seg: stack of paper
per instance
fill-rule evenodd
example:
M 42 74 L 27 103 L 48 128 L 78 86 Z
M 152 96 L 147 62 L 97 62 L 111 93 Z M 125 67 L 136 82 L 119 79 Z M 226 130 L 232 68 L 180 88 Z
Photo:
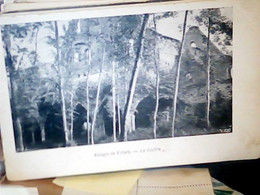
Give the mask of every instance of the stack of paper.
M 129 171 L 127 172 L 110 173 L 104 174 L 100 174 L 84 176 L 67 177 L 61 178 L 57 178 L 52 182 L 56 184 L 64 187 L 63 195 L 66 194 L 75 194 L 73 195 L 80 194 L 96 194 L 117 195 L 121 195 L 125 194 L 125 195 L 129 194 L 138 179 L 142 173 L 142 171 Z
M 163 195 L 181 194 L 204 195 L 214 195 L 211 179 L 208 169 L 177 168 L 166 168 L 164 169 L 159 169 L 142 171 L 134 171 L 106 174 L 83 176 L 60 178 L 54 180 L 55 184 L 59 185 L 64 186 L 63 195 L 67 195 L 71 194 L 78 195 L 148 195 Z

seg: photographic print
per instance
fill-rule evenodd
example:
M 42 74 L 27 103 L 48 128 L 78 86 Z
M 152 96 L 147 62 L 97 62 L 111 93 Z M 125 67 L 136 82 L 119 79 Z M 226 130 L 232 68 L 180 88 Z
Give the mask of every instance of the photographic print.
M 132 15 L 53 21 L 3 25 L 1 29 L 5 58 L 16 147 L 17 152 L 63 147 L 154 139 L 170 138 L 186 136 L 232 133 L 232 59 L 233 9 L 229 7 L 218 8 L 177 11 Z

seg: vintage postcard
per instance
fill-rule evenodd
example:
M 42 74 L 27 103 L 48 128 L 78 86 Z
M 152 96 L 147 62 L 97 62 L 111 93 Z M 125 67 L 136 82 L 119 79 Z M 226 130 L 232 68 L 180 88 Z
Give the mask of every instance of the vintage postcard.
M 233 1 L 184 2 L 174 2 L 106 7 L 96 9 L 90 8 L 57 12 L 14 14 L 7 14 L 0 18 L 2 43 L 1 48 L 1 99 L 3 118 L 1 122 L 5 153 L 7 160 L 7 173 L 11 179 L 26 179 L 99 172 L 217 161 L 243 158 L 244 154 L 231 155 L 231 149 L 242 143 L 236 143 L 241 137 L 240 131 L 234 111 L 240 112 L 237 98 L 233 96 L 241 84 L 235 80 L 241 76 L 235 60 L 235 52 L 239 53 L 239 49 L 233 47 L 240 42 L 233 37 L 240 37 L 240 32 L 235 32 L 236 22 L 235 10 L 238 9 Z M 21 166 L 10 160 L 20 159 Z M 21 176 L 16 176 L 14 170 L 21 172 Z M 248 157 L 255 157 L 255 153 Z

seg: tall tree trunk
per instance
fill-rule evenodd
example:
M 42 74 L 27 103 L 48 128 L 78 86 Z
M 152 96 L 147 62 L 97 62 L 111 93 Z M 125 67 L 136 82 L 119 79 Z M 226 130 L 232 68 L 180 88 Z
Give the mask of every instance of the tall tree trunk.
M 102 74 L 103 68 L 105 57 L 105 49 L 103 52 L 102 62 L 100 66 L 100 70 L 99 75 L 98 85 L 96 97 L 96 102 L 94 112 L 93 120 L 91 130 L 91 144 L 94 144 L 94 131 L 96 120 L 97 115 L 99 106 L 99 102 L 100 90 L 101 86 Z
M 38 38 L 39 28 L 36 29 L 35 38 L 35 53 L 33 65 L 34 63 L 34 66 L 37 61 L 38 57 L 37 50 L 38 52 Z
M 69 144 L 70 140 L 69 133 L 68 125 L 67 124 L 67 120 L 66 105 L 65 99 L 64 88 L 63 90 L 64 83 L 63 78 L 61 78 L 60 87 L 61 104 L 62 110 L 62 114 L 63 126 L 65 134 L 65 138 L 66 144 Z
M 72 91 L 71 94 L 70 105 L 71 109 L 70 116 L 70 124 L 71 122 L 70 129 L 70 138 L 72 142 L 74 138 L 73 139 L 73 135 L 74 125 L 73 127 L 74 119 L 74 107 L 73 103 L 74 99 L 74 91 Z
M 157 43 L 157 38 L 156 36 L 155 43 L 154 57 L 155 63 L 156 80 L 156 93 L 155 91 L 156 102 L 154 114 L 153 119 L 154 119 L 153 130 L 154 137 L 156 140 L 157 136 L 157 119 L 159 104 L 159 87 L 160 83 L 159 66 L 159 51 Z M 156 33 L 157 32 L 157 28 L 156 23 L 155 16 L 153 13 L 153 20 Z
M 69 136 L 69 132 L 67 124 L 67 117 L 65 101 L 64 86 L 63 76 L 61 70 L 61 61 L 60 57 L 59 40 L 59 33 L 58 28 L 57 21 L 54 21 L 55 30 L 56 48 L 57 56 L 56 54 L 56 59 L 58 68 L 59 86 L 59 93 L 61 101 L 62 117 L 63 123 L 63 127 L 65 135 L 65 139 L 66 145 L 68 145 L 70 141 Z
M 16 85 L 15 81 L 12 79 L 14 78 L 13 74 L 14 69 L 11 68 L 9 75 L 10 75 L 10 81 L 11 101 L 12 113 L 14 122 L 15 130 L 17 134 L 16 141 L 17 147 L 18 149 L 19 147 L 20 151 L 24 151 L 25 147 L 24 146 L 23 134 L 23 130 L 20 117 L 16 107 L 17 103 L 16 92 L 15 94 Z M 10 56 L 11 58 L 11 55 Z
M 112 64 L 112 99 L 113 115 L 113 139 L 115 143 L 116 141 L 116 101 L 115 86 L 115 62 L 113 59 Z
M 20 118 L 18 116 L 15 120 L 17 130 L 18 138 L 18 145 L 21 151 L 24 151 L 25 147 L 24 149 L 23 135 L 23 131 Z
M 207 50 L 207 105 L 206 116 L 207 126 L 209 129 L 210 125 L 210 100 L 211 102 L 210 93 L 210 87 L 211 83 L 210 80 L 211 66 L 210 49 L 210 34 L 211 24 L 211 20 L 209 16 L 208 21 L 208 33 Z
M 177 107 L 177 101 L 179 89 L 180 71 L 180 67 L 182 58 L 183 48 L 185 38 L 186 30 L 187 19 L 188 15 L 188 11 L 186 9 L 185 13 L 183 27 L 183 31 L 181 43 L 178 55 L 177 62 L 177 74 L 175 84 L 175 91 L 173 103 L 173 112 L 172 129 L 172 137 L 174 137 L 175 131 L 175 123 Z
M 135 118 L 135 114 L 134 114 L 132 115 L 131 116 L 131 132 L 134 132 L 136 129 Z
M 41 122 L 40 120 L 39 124 L 41 133 L 41 140 L 43 143 L 46 139 L 45 129 L 44 122 Z
M 9 70 L 10 88 L 10 100 L 12 111 L 13 120 L 14 124 L 14 129 L 17 135 L 16 136 L 16 149 L 21 150 L 19 151 L 24 151 L 23 135 L 23 131 L 20 118 L 18 112 L 16 105 L 17 105 L 17 100 L 15 91 L 17 87 L 14 78 L 15 78 L 14 75 L 15 70 L 12 57 L 10 52 L 9 50 L 11 47 L 11 41 L 9 31 L 10 33 L 10 26 L 8 25 L 5 26 L 5 31 L 8 32 L 6 40 L 5 50 L 6 52 L 6 60 L 5 58 L 6 66 L 7 66 Z M 19 71 L 18 74 L 19 76 Z
M 41 135 L 41 140 L 43 143 L 46 139 L 45 130 L 45 119 L 42 119 L 40 115 L 38 110 L 37 109 L 38 115 L 37 113 L 38 117 L 38 122 L 40 127 Z M 35 39 L 35 53 L 34 60 L 33 64 L 35 65 L 38 59 L 38 36 L 40 28 L 38 28 L 40 27 L 36 28 Z
M 80 18 L 77 22 L 77 30 L 76 30 L 79 35 L 81 32 L 81 22 Z
M 149 16 L 148 14 L 145 14 L 143 18 L 143 20 L 140 33 L 139 34 L 137 42 L 137 49 L 136 56 L 133 69 L 129 87 L 127 98 L 124 111 L 123 120 L 123 125 L 121 134 L 121 138 L 119 138 L 123 141 L 126 141 L 127 139 L 128 127 L 126 126 L 130 124 L 129 123 L 131 119 L 129 115 L 133 100 L 136 84 L 139 71 L 140 67 L 140 57 L 143 45 L 142 43 L 146 25 L 148 20 Z
M 117 111 L 118 125 L 118 135 L 122 134 L 121 133 L 121 115 L 120 108 L 121 110 L 120 105 L 119 98 L 119 94 L 117 94 Z
M 153 132 L 155 140 L 157 137 L 157 119 L 159 104 L 159 95 L 160 97 L 159 91 L 160 79 L 158 67 L 155 69 L 157 69 L 156 72 L 157 72 L 156 77 L 156 95 L 155 93 L 156 98 L 156 102 L 154 114 L 153 119 L 154 119 Z
M 23 132 L 23 130 L 20 117 L 19 116 L 16 106 L 17 105 L 15 89 L 16 84 L 14 80 L 13 79 L 13 71 L 12 73 L 10 72 L 10 85 L 11 91 L 10 89 L 12 96 L 11 94 L 11 99 L 12 113 L 14 117 L 13 118 L 14 122 L 15 130 L 17 134 L 17 138 L 16 143 L 18 148 L 22 151 L 24 151 L 25 147 L 24 149 Z
M 87 140 L 88 138 L 87 143 L 90 144 L 91 142 L 91 134 L 90 119 L 90 110 L 89 95 L 89 74 L 91 63 L 92 58 L 91 53 L 91 49 L 89 49 L 88 52 L 88 61 L 87 76 L 86 81 L 87 79 L 86 88 L 86 96 L 87 112 Z

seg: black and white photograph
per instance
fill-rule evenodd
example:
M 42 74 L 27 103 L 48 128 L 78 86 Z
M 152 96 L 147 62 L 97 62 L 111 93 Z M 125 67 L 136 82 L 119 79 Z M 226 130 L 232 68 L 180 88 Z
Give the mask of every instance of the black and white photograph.
M 164 12 L 131 15 L 65 20 L 59 20 L 2 25 L 1 28 L 10 101 L 16 149 L 17 152 L 21 152 L 54 148 L 156 139 L 172 138 L 216 134 L 232 133 L 232 75 L 233 37 L 233 7 L 228 7 Z

